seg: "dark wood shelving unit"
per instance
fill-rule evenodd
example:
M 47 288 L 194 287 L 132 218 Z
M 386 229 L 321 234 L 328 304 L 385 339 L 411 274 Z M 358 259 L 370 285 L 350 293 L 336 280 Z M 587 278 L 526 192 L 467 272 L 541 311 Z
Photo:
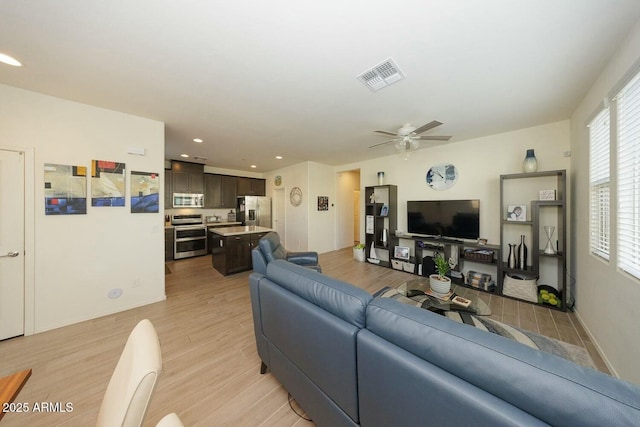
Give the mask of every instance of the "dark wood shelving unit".
M 376 264 L 386 267 L 391 267 L 391 261 L 394 247 L 398 245 L 398 239 L 396 235 L 397 225 L 397 186 L 393 185 L 381 185 L 365 187 L 365 252 L 368 263 L 372 244 L 380 261 Z M 386 215 L 383 211 L 384 206 L 387 206 Z M 385 232 L 386 229 L 386 243 L 383 237 Z
M 545 307 L 565 311 L 570 304 L 566 278 L 567 257 L 566 252 L 567 243 L 566 234 L 566 170 L 542 171 L 541 172 L 500 175 L 500 243 L 503 249 L 510 243 L 520 243 L 514 238 L 517 234 L 524 235 L 528 249 L 527 269 L 509 269 L 505 258 L 499 264 L 498 278 L 502 294 L 505 274 L 533 277 L 537 278 L 537 285 L 547 285 L 557 290 L 563 306 L 559 307 L 543 303 L 537 303 Z M 527 221 L 508 221 L 505 216 L 509 206 L 522 205 L 527 206 Z M 555 227 L 554 234 L 556 240 L 553 244 L 556 254 L 543 253 L 547 240 L 544 228 L 545 224 Z M 555 190 L 555 200 L 538 200 L 540 190 Z M 502 250 L 503 256 L 509 252 Z M 513 298 L 511 295 L 502 295 Z

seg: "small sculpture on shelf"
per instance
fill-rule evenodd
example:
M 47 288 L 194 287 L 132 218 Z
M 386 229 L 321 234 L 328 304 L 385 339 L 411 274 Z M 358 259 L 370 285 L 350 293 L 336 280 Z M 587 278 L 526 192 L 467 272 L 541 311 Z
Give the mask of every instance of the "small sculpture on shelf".
M 509 242 L 509 252 L 507 262 L 508 268 L 513 269 L 515 269 L 517 264 L 516 259 L 516 244 L 510 244 Z
M 528 249 L 525 243 L 525 235 L 521 235 L 521 242 L 518 246 L 517 264 L 517 268 L 523 270 L 527 269 L 527 263 Z
M 555 230 L 555 226 L 544 226 L 544 229 L 547 236 L 547 242 L 546 246 L 544 250 L 544 253 L 548 255 L 555 255 L 556 251 L 553 247 L 552 241 L 552 237 Z

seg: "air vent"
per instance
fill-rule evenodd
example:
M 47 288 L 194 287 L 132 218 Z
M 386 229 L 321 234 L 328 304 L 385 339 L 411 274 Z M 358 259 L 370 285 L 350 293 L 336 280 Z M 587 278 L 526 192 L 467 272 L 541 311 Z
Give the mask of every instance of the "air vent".
M 390 58 L 383 62 L 364 72 L 357 77 L 361 81 L 372 91 L 375 92 L 400 80 L 404 79 L 404 75 L 395 62 Z
M 193 159 L 199 161 L 207 161 L 208 159 L 203 157 L 195 156 L 194 155 Z

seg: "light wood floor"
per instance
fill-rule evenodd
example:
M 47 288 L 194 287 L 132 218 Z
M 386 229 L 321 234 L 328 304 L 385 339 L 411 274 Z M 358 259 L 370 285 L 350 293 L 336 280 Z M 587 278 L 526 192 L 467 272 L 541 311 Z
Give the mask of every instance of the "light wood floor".
M 168 412 L 177 412 L 187 426 L 305 426 L 313 424 L 299 418 L 289 407 L 287 393 L 270 374 L 259 375 L 260 360 L 256 354 L 248 288 L 249 271 L 224 278 L 211 267 L 210 257 L 200 257 L 168 263 L 171 273 L 166 276 L 166 301 L 27 337 L 22 337 L 0 342 L 0 376 L 29 367 L 33 368 L 33 374 L 18 397 L 17 402 L 72 402 L 74 409 L 71 413 L 8 413 L 2 420 L 3 426 L 87 426 L 94 425 L 105 388 L 129 333 L 140 319 L 149 318 L 160 336 L 163 356 L 163 370 L 145 422 L 145 426 L 153 426 Z M 491 307 L 495 319 L 584 347 L 589 351 L 599 369 L 607 372 L 604 364 L 573 314 L 560 312 L 481 293 Z M 342 279 L 373 292 L 384 286 L 395 286 L 415 276 L 402 272 L 353 261 L 350 248 L 321 255 L 320 260 L 325 274 Z

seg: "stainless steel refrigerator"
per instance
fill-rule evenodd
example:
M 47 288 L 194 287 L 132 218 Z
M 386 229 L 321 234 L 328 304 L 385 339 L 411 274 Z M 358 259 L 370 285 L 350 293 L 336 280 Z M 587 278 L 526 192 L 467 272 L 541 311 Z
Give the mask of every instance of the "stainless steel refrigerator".
M 256 226 L 260 226 L 270 228 L 272 227 L 272 219 L 271 198 L 262 196 L 237 196 L 236 221 L 241 221 L 243 225 Z

